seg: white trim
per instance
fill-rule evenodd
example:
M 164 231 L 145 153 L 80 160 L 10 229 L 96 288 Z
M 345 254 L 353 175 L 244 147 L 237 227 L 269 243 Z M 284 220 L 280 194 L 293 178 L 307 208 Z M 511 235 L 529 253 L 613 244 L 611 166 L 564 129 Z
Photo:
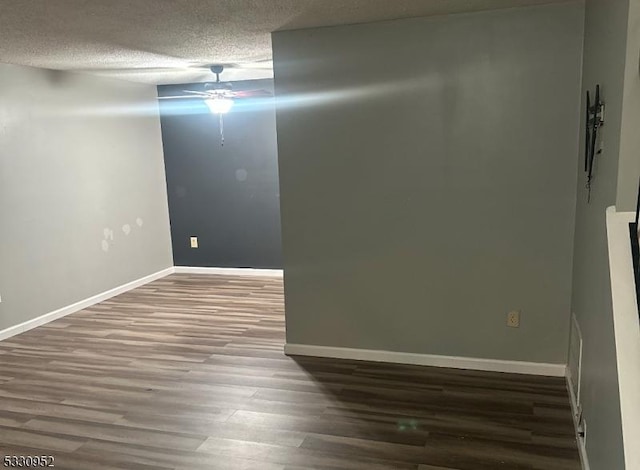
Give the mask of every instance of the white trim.
M 566 383 L 570 400 L 576 440 L 577 445 L 582 468 L 584 470 L 590 470 L 590 466 L 588 461 L 588 457 L 585 445 L 585 440 L 580 437 L 579 432 L 580 422 L 579 424 L 580 412 L 575 397 L 572 392 L 573 388 L 572 380 L 567 367 Z
M 64 307 L 0 331 L 0 341 L 11 337 L 65 316 L 89 307 L 113 297 L 171 274 L 174 272 L 174 267 L 170 267 L 130 282 Z
M 212 274 L 236 276 L 256 276 L 283 277 L 283 269 L 226 268 L 172 266 L 165 269 L 106 291 L 86 299 L 77 302 L 16 325 L 12 326 L 0 331 L 0 341 L 11 337 L 96 304 L 118 295 L 174 273 L 203 274 Z
M 613 205 L 606 210 L 607 233 L 615 342 L 622 430 L 624 449 L 625 469 L 640 469 L 640 447 L 638 443 L 640 436 L 640 403 L 638 399 L 640 392 L 640 326 L 636 296 L 629 228 L 629 223 L 634 221 L 635 212 L 618 212 Z
M 197 274 L 220 275 L 255 276 L 283 277 L 283 269 L 266 269 L 244 268 L 232 268 L 210 267 L 199 267 L 175 266 L 175 273 L 184 274 Z
M 566 364 L 537 363 L 518 361 L 500 360 L 465 357 L 460 357 L 375 350 L 286 343 L 284 347 L 285 355 L 309 356 L 382 362 L 452 368 L 525 374 L 561 377 L 566 375 Z
M 571 317 L 569 355 L 570 355 L 567 366 L 567 378 L 570 385 L 575 386 L 576 392 L 574 396 L 574 387 L 569 390 L 571 397 L 577 404 L 576 409 L 578 409 L 581 402 L 581 387 L 583 348 L 583 342 L 581 330 L 575 312 L 572 312 Z M 574 377 L 572 376 L 571 363 L 571 358 L 572 348 L 577 340 L 579 349 L 577 367 L 577 376 L 574 383 Z M 574 338 L 574 331 L 577 332 L 577 338 Z

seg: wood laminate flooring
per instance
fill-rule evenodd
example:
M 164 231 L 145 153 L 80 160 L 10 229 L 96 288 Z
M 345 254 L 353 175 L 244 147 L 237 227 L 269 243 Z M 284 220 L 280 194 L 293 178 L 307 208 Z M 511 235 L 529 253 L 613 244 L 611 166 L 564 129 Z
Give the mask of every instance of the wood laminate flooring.
M 283 355 L 284 332 L 283 291 L 281 279 L 203 275 L 172 275 L 0 343 L 0 455 L 52 455 L 56 468 L 97 470 L 116 469 L 246 469 L 269 470 L 319 469 L 508 470 L 578 470 L 580 466 L 564 379 L 316 358 L 290 358 Z

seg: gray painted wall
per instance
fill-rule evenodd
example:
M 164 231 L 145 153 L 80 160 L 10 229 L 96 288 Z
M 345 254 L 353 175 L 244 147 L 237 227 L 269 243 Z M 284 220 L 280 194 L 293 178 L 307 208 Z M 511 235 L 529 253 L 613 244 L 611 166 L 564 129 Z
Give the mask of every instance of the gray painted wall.
M 587 426 L 587 450 L 592 470 L 624 469 L 615 343 L 614 337 L 605 212 L 607 207 L 616 204 L 622 118 L 627 30 L 628 0 L 586 0 L 583 78 L 583 96 L 587 89 L 594 89 L 596 83 L 600 83 L 606 106 L 606 124 L 602 129 L 603 153 L 596 158 L 590 205 L 586 203 L 585 178 L 581 162 L 579 166 L 573 280 L 573 295 L 572 306 L 581 328 L 583 339 L 583 359 L 581 399 Z M 584 151 L 584 143 L 580 138 L 580 159 Z M 581 107 L 584 114 L 584 99 Z
M 157 271 L 172 265 L 162 148 L 155 87 L 134 84 L 81 75 L 8 65 L 0 65 L 0 235 L 0 330 L 12 326 Z M 124 224 L 130 225 L 130 235 L 124 235 Z M 105 229 L 113 230 L 113 240 L 105 234 Z M 139 217 L 142 222 L 141 228 L 136 222 Z
M 211 114 L 202 100 L 165 100 L 160 102 L 165 165 L 167 178 L 174 261 L 179 266 L 281 268 L 280 210 L 274 98 L 238 100 L 229 113 L 224 116 L 225 144 L 221 147 L 218 117 Z M 234 83 L 234 90 L 273 90 L 273 80 L 256 80 Z M 202 90 L 202 84 L 158 86 L 159 96 L 180 96 L 183 89 Z M 190 236 L 198 236 L 199 247 L 194 249 L 190 247 Z
M 640 1 L 626 1 L 629 5 L 624 87 L 619 165 L 618 178 L 618 187 L 616 203 L 617 211 L 635 211 L 640 175 L 640 132 L 638 132 L 640 124 Z
M 273 35 L 285 279 L 287 342 L 295 343 L 565 364 L 567 354 L 575 205 L 578 125 L 583 8 L 581 3 L 278 33 Z M 511 309 L 522 309 L 521 328 L 506 328 L 506 314 Z

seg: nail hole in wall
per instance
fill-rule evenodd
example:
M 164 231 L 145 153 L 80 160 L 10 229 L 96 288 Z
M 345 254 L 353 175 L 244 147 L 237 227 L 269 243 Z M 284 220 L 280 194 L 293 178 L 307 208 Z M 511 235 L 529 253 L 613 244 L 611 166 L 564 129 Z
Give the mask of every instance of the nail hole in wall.
M 237 181 L 242 182 L 246 180 L 248 176 L 248 172 L 244 169 L 239 169 L 237 170 L 236 170 L 235 174 Z

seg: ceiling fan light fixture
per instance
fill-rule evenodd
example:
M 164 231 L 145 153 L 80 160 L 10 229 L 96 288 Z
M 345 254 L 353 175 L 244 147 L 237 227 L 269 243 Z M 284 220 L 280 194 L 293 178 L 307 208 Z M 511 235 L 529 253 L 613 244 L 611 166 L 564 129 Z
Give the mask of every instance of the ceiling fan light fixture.
M 234 102 L 231 98 L 219 97 L 216 97 L 204 100 L 212 114 L 225 114 L 229 112 L 233 106 Z

